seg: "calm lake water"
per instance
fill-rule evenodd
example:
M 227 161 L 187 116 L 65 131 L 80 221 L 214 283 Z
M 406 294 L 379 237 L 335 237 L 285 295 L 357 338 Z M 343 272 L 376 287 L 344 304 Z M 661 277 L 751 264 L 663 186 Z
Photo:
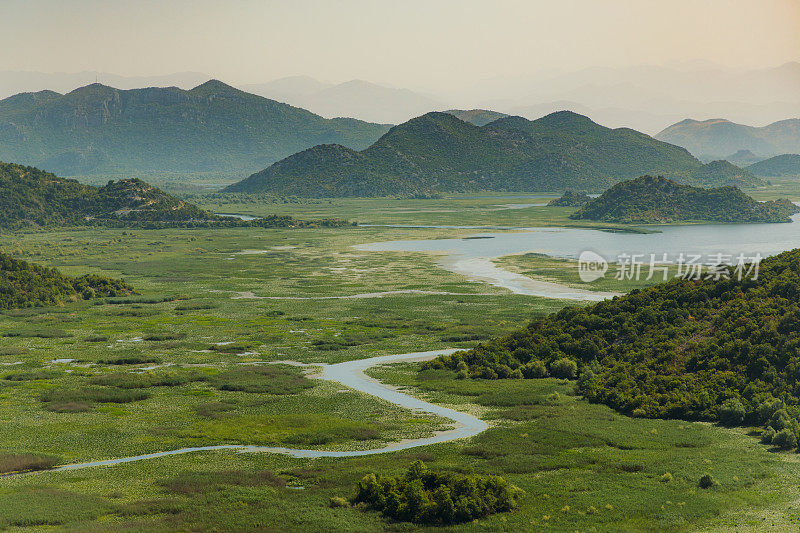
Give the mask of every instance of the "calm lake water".
M 702 262 L 709 262 L 715 254 L 724 254 L 736 257 L 741 253 L 748 257 L 758 254 L 764 257 L 800 247 L 800 214 L 792 216 L 794 223 L 772 224 L 719 224 L 648 227 L 660 232 L 647 234 L 619 233 L 579 228 L 529 228 L 514 232 L 500 231 L 475 234 L 474 238 L 411 240 L 380 242 L 356 246 L 357 249 L 378 252 L 438 252 L 446 255 L 439 263 L 442 268 L 522 294 L 555 298 L 579 300 L 594 300 L 607 298 L 612 294 L 570 289 L 563 285 L 538 281 L 498 268 L 491 260 L 508 255 L 526 253 L 539 253 L 558 258 L 577 259 L 583 251 L 592 251 L 602 256 L 610 263 L 615 263 L 621 254 L 641 254 L 645 263 L 649 262 L 650 254 L 655 254 L 657 262 L 666 253 L 669 260 L 675 261 L 680 253 L 702 255 Z

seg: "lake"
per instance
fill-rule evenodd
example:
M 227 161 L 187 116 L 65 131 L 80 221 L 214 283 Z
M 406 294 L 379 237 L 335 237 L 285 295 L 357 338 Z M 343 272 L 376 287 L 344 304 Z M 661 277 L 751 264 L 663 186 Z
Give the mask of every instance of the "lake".
M 482 232 L 470 236 L 486 238 L 406 240 L 371 243 L 355 246 L 360 250 L 379 252 L 414 252 L 443 253 L 444 257 L 438 262 L 442 268 L 507 289 L 519 294 L 577 300 L 594 300 L 607 298 L 613 294 L 588 291 L 578 291 L 560 284 L 534 281 L 525 276 L 507 271 L 495 265 L 492 260 L 507 255 L 527 253 L 539 253 L 558 258 L 577 259 L 583 251 L 593 251 L 613 264 L 621 254 L 641 255 L 645 263 L 649 262 L 651 254 L 655 254 L 657 262 L 666 253 L 669 260 L 676 260 L 679 254 L 699 254 L 705 263 L 718 253 L 735 257 L 742 253 L 749 258 L 758 254 L 765 257 L 800 247 L 800 214 L 792 216 L 794 223 L 772 224 L 712 224 L 680 225 L 647 227 L 659 233 L 625 233 L 576 228 L 521 228 L 515 232 L 504 231 Z

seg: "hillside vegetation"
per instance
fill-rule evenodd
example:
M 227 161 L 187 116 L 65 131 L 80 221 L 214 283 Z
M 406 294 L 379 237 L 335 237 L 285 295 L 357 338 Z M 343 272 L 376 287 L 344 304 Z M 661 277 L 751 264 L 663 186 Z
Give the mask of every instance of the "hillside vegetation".
M 593 199 L 584 192 L 576 192 L 568 189 L 560 198 L 554 199 L 548 202 L 547 206 L 552 207 L 580 207 L 591 201 Z
M 360 152 L 338 145 L 319 145 L 284 159 L 238 183 L 227 187 L 223 192 L 268 193 L 311 197 L 416 196 L 446 192 L 495 191 L 549 191 L 573 188 L 601 191 L 623 179 L 628 179 L 646 173 L 658 173 L 678 177 L 687 182 L 706 184 L 737 183 L 761 184 L 760 180 L 731 165 L 737 172 L 724 165 L 703 165 L 685 150 L 629 129 L 608 129 L 583 116 L 566 111 L 551 114 L 535 121 L 513 116 L 505 117 L 479 127 L 446 113 L 432 112 L 394 127 L 370 147 Z
M 216 80 L 211 80 L 188 91 L 174 87 L 121 90 L 99 84 L 85 86 L 63 95 L 50 91 L 19 94 L 0 101 L 0 160 L 15 161 L 64 175 L 99 174 L 110 172 L 252 172 L 300 150 L 322 143 L 338 143 L 358 150 L 366 147 L 387 131 L 388 127 L 347 118 L 325 119 L 308 111 L 241 91 Z
M 99 187 L 82 184 L 75 180 L 62 178 L 36 168 L 0 162 L 0 229 L 14 229 L 29 226 L 100 225 L 157 227 L 174 225 L 284 227 L 341 226 L 348 223 L 337 220 L 301 221 L 289 216 L 269 216 L 251 221 L 244 221 L 228 217 L 217 216 L 168 194 L 138 179 L 124 179 Z
M 87 275 L 75 278 L 63 275 L 57 270 L 14 259 L 6 254 L 0 252 L 0 309 L 10 309 L 60 304 L 71 300 L 121 296 L 133 293 L 133 288 L 121 281 L 95 275 Z
M 754 223 L 777 222 L 791 222 L 790 215 L 800 212 L 800 208 L 787 199 L 765 202 L 757 202 L 737 188 L 730 186 L 711 189 L 706 189 L 683 185 L 662 177 L 643 176 L 616 185 L 572 214 L 569 218 L 621 223 L 671 223 L 685 221 L 705 221 L 731 223 L 741 222 Z
M 547 317 L 536 319 L 521 331 L 483 344 L 472 350 L 437 359 L 427 366 L 457 370 L 463 378 L 535 378 L 551 376 L 578 380 L 578 391 L 591 401 L 605 404 L 627 414 L 639 417 L 718 421 L 727 424 L 760 424 L 765 426 L 764 440 L 784 448 L 796 445 L 800 430 L 800 305 L 800 250 L 789 251 L 763 261 L 757 277 L 737 278 L 729 268 L 730 279 L 678 279 L 584 308 L 567 308 Z M 777 442 L 772 438 L 783 432 Z
M 796 154 L 783 154 L 758 162 L 747 167 L 748 171 L 757 176 L 769 177 L 800 176 L 800 155 Z

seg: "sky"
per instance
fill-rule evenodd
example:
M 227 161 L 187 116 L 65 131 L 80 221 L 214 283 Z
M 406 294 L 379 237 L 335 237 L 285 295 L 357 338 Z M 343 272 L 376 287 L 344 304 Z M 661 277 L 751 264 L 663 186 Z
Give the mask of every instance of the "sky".
M 189 71 L 201 72 L 235 84 L 257 83 L 291 75 L 308 75 L 325 81 L 338 82 L 357 78 L 409 87 L 442 88 L 484 79 L 532 75 L 545 71 L 573 71 L 595 66 L 682 65 L 706 62 L 741 69 L 774 67 L 800 58 L 800 0 L 265 0 L 0 0 L 0 70 L 55 72 L 101 71 L 127 76 L 143 76 Z

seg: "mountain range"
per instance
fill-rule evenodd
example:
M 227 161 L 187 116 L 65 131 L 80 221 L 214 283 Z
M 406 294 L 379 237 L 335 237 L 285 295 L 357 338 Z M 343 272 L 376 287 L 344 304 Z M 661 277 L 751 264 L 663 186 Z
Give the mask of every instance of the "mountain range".
M 352 80 L 338 84 L 329 84 L 304 76 L 277 79 L 268 83 L 241 86 L 244 90 L 306 109 L 325 117 L 353 117 L 372 122 L 397 124 L 430 111 L 447 109 L 447 105 L 435 98 L 404 88 L 396 88 L 361 80 Z
M 743 150 L 748 151 L 763 158 L 790 153 L 800 153 L 800 117 L 772 123 L 763 127 L 755 127 L 735 123 L 725 119 L 714 119 L 701 121 L 689 119 L 673 124 L 656 135 L 657 139 L 684 147 L 700 159 L 719 159 Z
M 63 93 L 70 92 L 74 89 L 95 83 L 100 83 L 122 89 L 132 89 L 146 87 L 177 87 L 189 89 L 210 80 L 210 76 L 197 72 L 178 72 L 161 75 L 143 76 L 123 76 L 111 73 L 96 71 L 89 71 L 70 73 L 47 73 L 31 71 L 1 71 L 0 76 L 0 99 L 25 92 L 36 92 L 47 90 Z
M 328 118 L 345 116 L 372 122 L 397 124 L 433 110 L 484 108 L 532 119 L 560 110 L 571 110 L 611 127 L 629 127 L 652 135 L 689 116 L 702 120 L 724 117 L 735 122 L 760 126 L 800 114 L 800 63 L 792 62 L 776 67 L 745 70 L 728 68 L 704 62 L 671 65 L 647 65 L 618 68 L 602 67 L 563 72 L 547 71 L 493 79 L 480 79 L 450 87 L 403 87 L 358 80 L 330 84 L 307 76 L 291 76 L 264 83 L 238 85 L 245 91 L 307 109 Z M 33 92 L 45 89 L 64 93 L 96 81 L 122 89 L 158 86 L 175 86 L 188 89 L 210 79 L 209 75 L 193 72 L 176 73 L 157 76 L 122 76 L 100 72 L 62 73 L 0 72 L 0 98 L 21 92 Z M 733 150 L 715 157 L 722 157 L 737 151 Z
M 337 143 L 355 149 L 365 148 L 388 130 L 388 126 L 344 118 L 329 120 L 305 110 L 247 93 L 212 79 L 188 91 L 174 87 L 122 90 L 99 84 L 93 84 L 62 94 L 51 91 L 18 94 L 0 101 L 0 159 L 35 166 L 64 175 L 135 172 L 172 172 L 179 173 L 221 171 L 233 173 L 249 173 L 296 152 L 321 143 Z
M 601 191 L 619 181 L 650 172 L 678 177 L 687 182 L 708 185 L 758 185 L 762 181 L 724 160 L 703 165 L 685 149 L 659 141 L 630 129 L 608 129 L 572 112 L 557 112 L 535 121 L 513 116 L 502 117 L 482 126 L 463 121 L 449 113 L 431 112 L 394 127 L 367 149 L 358 151 L 336 144 L 319 145 L 291 156 L 227 188 L 222 192 L 268 193 L 311 197 L 413 195 L 427 195 L 445 192 L 490 191 L 552 191 L 573 188 Z

